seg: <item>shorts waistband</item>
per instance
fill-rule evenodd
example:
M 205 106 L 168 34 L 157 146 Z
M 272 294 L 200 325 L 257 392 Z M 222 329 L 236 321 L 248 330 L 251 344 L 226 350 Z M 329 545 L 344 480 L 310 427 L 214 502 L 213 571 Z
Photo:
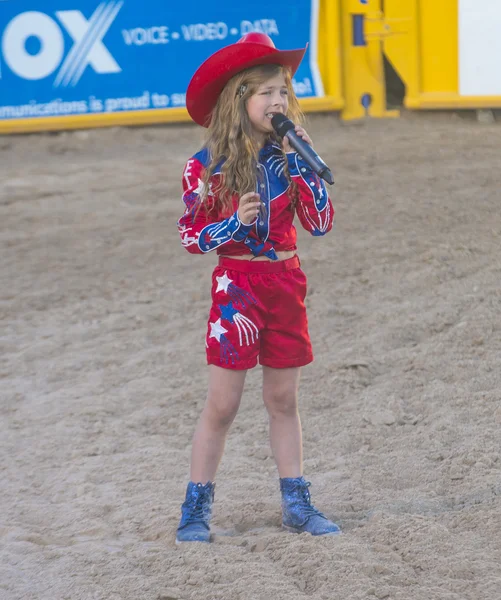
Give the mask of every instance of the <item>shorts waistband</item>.
M 296 255 L 291 258 L 285 260 L 269 261 L 259 261 L 232 259 L 225 257 L 219 257 L 219 266 L 225 268 L 236 271 L 247 273 L 273 273 L 289 271 L 300 267 L 300 262 L 299 257 Z

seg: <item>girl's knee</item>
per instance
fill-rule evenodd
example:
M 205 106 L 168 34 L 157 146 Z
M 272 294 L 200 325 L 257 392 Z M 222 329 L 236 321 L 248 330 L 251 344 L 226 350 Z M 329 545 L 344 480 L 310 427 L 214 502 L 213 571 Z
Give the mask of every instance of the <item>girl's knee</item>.
M 204 411 L 210 423 L 213 428 L 223 430 L 229 428 L 235 417 L 238 411 L 245 381 L 246 371 L 237 371 L 224 369 L 211 364 L 210 369 L 209 388 Z
M 280 417 L 293 416 L 297 414 L 298 406 L 296 390 L 286 386 L 282 387 L 277 387 L 267 391 L 263 394 L 265 405 L 271 417 Z
M 220 429 L 225 429 L 229 428 L 235 418 L 239 406 L 239 402 L 233 401 L 222 401 L 221 398 L 216 399 L 209 397 L 206 404 L 205 411 L 213 427 Z

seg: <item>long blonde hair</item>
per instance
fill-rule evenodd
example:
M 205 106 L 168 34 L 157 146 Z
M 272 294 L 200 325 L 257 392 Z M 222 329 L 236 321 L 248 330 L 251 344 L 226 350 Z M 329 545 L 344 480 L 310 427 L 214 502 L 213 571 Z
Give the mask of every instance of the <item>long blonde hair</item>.
M 268 64 L 249 68 L 235 75 L 225 86 L 212 113 L 210 124 L 207 131 L 205 145 L 209 151 L 210 161 L 203 178 L 204 190 L 201 196 L 201 203 L 206 202 L 209 189 L 209 182 L 217 165 L 224 160 L 221 170 L 221 177 L 219 187 L 212 190 L 218 199 L 217 205 L 209 208 L 217 208 L 223 213 L 233 212 L 232 195 L 236 192 L 239 196 L 255 190 L 256 186 L 258 156 L 260 149 L 253 135 L 253 128 L 246 109 L 247 102 L 261 84 L 278 75 L 283 74 L 288 93 L 288 108 L 287 115 L 295 124 L 303 123 L 304 117 L 293 89 L 290 70 L 280 65 Z M 280 145 L 280 138 L 273 132 L 269 137 Z M 286 167 L 285 172 L 289 182 L 291 178 Z M 296 194 L 293 188 L 293 205 Z

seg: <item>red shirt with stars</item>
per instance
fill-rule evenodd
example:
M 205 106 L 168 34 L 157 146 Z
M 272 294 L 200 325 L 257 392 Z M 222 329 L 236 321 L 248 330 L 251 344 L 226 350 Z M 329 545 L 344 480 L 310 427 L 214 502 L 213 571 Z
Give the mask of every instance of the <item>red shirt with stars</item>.
M 208 150 L 203 149 L 188 160 L 183 173 L 183 200 L 185 204 L 185 212 L 178 222 L 178 228 L 183 246 L 191 253 L 202 254 L 215 250 L 219 254 L 238 256 L 246 254 L 264 255 L 277 260 L 276 251 L 296 250 L 297 233 L 293 221 L 296 213 L 302 226 L 313 235 L 320 237 L 332 229 L 334 210 L 323 181 L 319 178 L 297 153 L 291 152 L 284 155 L 279 145 L 269 143 L 264 146 L 259 155 L 256 189 L 264 205 L 264 210 L 251 225 L 244 225 L 238 218 L 238 194 L 233 196 L 233 213 L 223 214 L 217 208 L 217 199 L 212 191 L 218 187 L 222 163 L 217 167 L 209 182 L 209 193 L 203 205 L 199 208 L 199 196 L 203 188 L 203 174 L 210 161 Z M 290 184 L 285 174 L 285 159 L 291 177 L 296 183 L 299 197 L 295 209 L 292 205 Z

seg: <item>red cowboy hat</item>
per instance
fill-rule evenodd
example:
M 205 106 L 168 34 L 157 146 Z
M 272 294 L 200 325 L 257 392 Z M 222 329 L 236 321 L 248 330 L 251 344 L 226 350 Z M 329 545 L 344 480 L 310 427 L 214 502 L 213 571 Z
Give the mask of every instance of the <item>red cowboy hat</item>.
M 211 113 L 221 92 L 228 81 L 239 72 L 250 67 L 263 64 L 277 64 L 288 67 L 295 73 L 306 51 L 306 47 L 302 49 L 283 51 L 278 51 L 270 37 L 262 33 L 248 33 L 235 43 L 218 50 L 212 55 L 197 69 L 188 86 L 186 98 L 186 107 L 193 120 L 200 125 L 207 127 L 210 121 Z

